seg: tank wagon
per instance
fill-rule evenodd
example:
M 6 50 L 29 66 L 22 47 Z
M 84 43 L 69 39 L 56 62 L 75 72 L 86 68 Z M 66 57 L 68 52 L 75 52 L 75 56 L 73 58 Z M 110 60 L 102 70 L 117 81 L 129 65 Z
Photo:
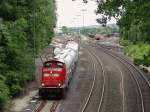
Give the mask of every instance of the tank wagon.
M 53 59 L 49 61 L 44 62 L 42 67 L 42 71 L 41 86 L 39 89 L 39 95 L 42 97 L 48 97 L 52 94 L 61 96 L 61 97 L 65 96 L 66 92 L 66 90 L 68 87 L 74 72 L 75 66 L 78 59 L 78 53 L 79 47 L 77 43 L 75 42 L 69 41 L 64 48 L 63 47 L 59 53 L 57 51 L 57 55 L 55 55 Z

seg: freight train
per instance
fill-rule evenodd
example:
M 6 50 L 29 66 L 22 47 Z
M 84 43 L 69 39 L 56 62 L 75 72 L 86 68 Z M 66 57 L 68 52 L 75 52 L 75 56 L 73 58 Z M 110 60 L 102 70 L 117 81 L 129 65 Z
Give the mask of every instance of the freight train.
M 57 50 L 57 52 L 53 59 L 45 62 L 43 63 L 42 70 L 41 87 L 39 89 L 39 96 L 45 98 L 43 97 L 48 97 L 52 95 L 56 95 L 62 97 L 64 97 L 66 95 L 66 91 L 72 78 L 76 63 L 77 63 L 78 57 L 79 47 L 78 43 L 77 43 L 73 41 L 68 41 L 64 48 L 61 48 L 61 50 Z

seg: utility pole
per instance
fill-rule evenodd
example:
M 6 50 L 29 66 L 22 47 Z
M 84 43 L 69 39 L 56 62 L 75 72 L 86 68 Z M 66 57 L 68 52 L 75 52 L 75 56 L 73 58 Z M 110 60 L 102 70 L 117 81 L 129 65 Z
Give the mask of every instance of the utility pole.
M 80 32 L 79 23 L 77 23 L 78 25 L 78 35 L 80 35 Z M 75 16 L 80 17 L 82 15 L 77 15 Z M 77 22 L 79 22 L 78 20 Z
M 84 12 L 88 10 L 85 9 L 80 10 L 82 11 L 83 21 L 83 34 L 84 32 Z
M 35 61 L 36 53 L 36 44 L 35 46 L 36 42 L 35 40 L 36 34 L 36 0 L 33 0 L 32 4 L 33 2 L 33 14 L 32 12 L 33 16 L 32 14 L 33 18 L 33 53 L 34 59 Z

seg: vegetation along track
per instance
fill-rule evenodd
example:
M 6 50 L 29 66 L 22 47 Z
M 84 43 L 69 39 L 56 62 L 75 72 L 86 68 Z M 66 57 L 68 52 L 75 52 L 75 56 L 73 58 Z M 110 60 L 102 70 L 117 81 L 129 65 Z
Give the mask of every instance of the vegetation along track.
M 94 72 L 95 73 L 92 73 L 94 78 L 93 79 L 92 87 L 91 88 L 89 93 L 87 97 L 84 105 L 81 111 L 82 112 L 90 111 L 86 108 L 88 108 L 88 106 L 91 102 L 90 101 L 92 97 L 93 94 L 94 96 L 94 89 L 96 89 L 96 81 L 99 82 L 97 78 L 98 73 L 95 71 L 100 68 L 96 68 L 96 63 L 95 65 L 94 59 L 97 59 L 95 60 L 99 62 L 98 63 L 100 66 L 102 70 L 103 83 L 102 86 L 101 96 L 99 101 L 98 104 L 97 112 L 101 112 L 100 111 L 102 104 L 105 91 L 105 74 L 102 62 L 95 54 L 95 53 L 88 50 L 87 51 L 89 55 L 92 60 L 91 64 L 92 63 L 93 64 Z M 95 58 L 93 58 L 94 56 Z
M 136 83 L 140 96 L 141 104 L 141 108 L 142 112 L 149 112 L 150 108 L 149 107 L 150 101 L 148 100 L 150 97 L 150 84 L 148 80 L 141 71 L 126 59 L 113 52 L 109 51 L 103 46 L 98 45 L 95 47 L 97 47 L 103 51 L 105 53 L 111 56 L 120 62 L 126 67 L 124 68 L 127 68 L 130 73 L 131 77 L 133 78 Z

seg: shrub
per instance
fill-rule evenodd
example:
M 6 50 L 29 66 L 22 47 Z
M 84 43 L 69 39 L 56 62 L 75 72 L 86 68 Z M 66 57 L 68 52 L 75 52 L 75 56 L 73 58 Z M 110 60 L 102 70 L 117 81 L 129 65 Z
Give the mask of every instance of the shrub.
M 8 102 L 9 100 L 9 90 L 3 80 L 0 79 L 0 109 L 1 111 Z

